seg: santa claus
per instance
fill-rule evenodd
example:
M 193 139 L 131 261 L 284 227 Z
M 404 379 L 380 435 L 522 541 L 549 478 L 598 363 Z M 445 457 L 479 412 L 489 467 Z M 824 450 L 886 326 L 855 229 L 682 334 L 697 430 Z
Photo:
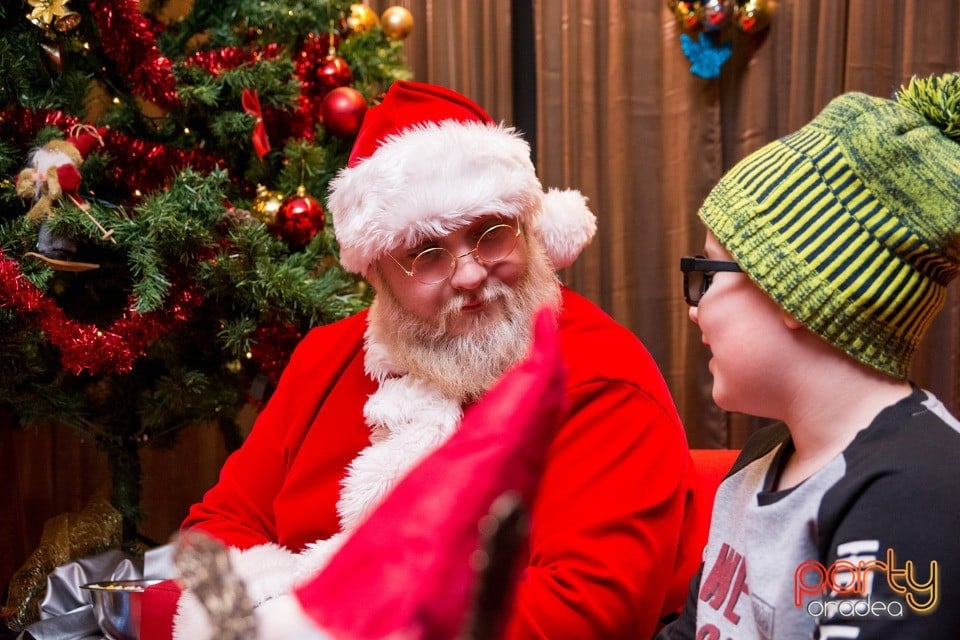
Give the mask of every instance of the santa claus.
M 639 340 L 587 300 L 561 286 L 555 270 L 569 265 L 593 236 L 597 222 L 579 191 L 543 191 L 531 161 L 529 147 L 514 129 L 494 122 L 479 106 L 458 93 L 433 85 L 400 81 L 366 115 L 348 163 L 331 184 L 328 202 L 344 268 L 365 275 L 377 293 L 370 311 L 311 331 L 296 350 L 277 388 L 242 447 L 227 460 L 218 483 L 191 510 L 183 528 L 203 531 L 230 546 L 231 562 L 255 605 L 262 606 L 316 576 L 407 472 L 457 433 L 463 414 L 531 349 L 535 313 L 544 307 L 556 328 L 566 376 L 562 394 L 569 410 L 545 456 L 540 494 L 530 507 L 532 527 L 522 575 L 505 625 L 507 637 L 649 637 L 662 614 L 681 606 L 666 598 L 673 580 L 685 581 L 695 571 L 699 550 L 686 548 L 681 538 L 694 479 L 685 437 L 662 376 Z M 176 626 L 177 638 L 199 638 L 210 631 L 199 602 L 189 596 L 182 598 Z M 384 529 L 377 533 L 388 541 L 396 532 Z

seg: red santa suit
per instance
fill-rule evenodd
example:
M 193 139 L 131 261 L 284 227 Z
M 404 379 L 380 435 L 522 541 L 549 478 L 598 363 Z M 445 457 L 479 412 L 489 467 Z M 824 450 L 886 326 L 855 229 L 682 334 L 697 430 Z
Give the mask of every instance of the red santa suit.
M 560 344 L 567 371 L 568 416 L 550 448 L 538 498 L 533 506 L 528 566 L 519 585 L 508 633 L 509 638 L 638 638 L 650 633 L 663 614 L 681 607 L 681 602 L 663 602 L 676 574 L 691 577 L 701 550 L 684 547 L 682 534 L 694 477 L 684 434 L 666 386 L 654 362 L 639 340 L 580 295 L 565 289 L 560 317 Z M 336 507 L 347 466 L 370 442 L 370 429 L 364 421 L 364 405 L 378 387 L 364 372 L 366 312 L 311 331 L 296 350 L 277 388 L 243 446 L 226 461 L 219 481 L 190 512 L 183 526 L 200 528 L 231 546 L 245 549 L 272 542 L 297 552 L 314 541 L 330 538 L 341 529 Z
M 691 516 L 694 473 L 684 433 L 666 385 L 654 361 L 636 337 L 583 297 L 564 289 L 559 314 L 559 347 L 567 372 L 565 393 L 568 411 L 549 448 L 537 498 L 532 506 L 529 546 L 505 635 L 510 638 L 649 638 L 662 615 L 679 609 L 702 551 L 683 533 Z M 432 385 L 393 367 L 389 351 L 366 312 L 310 332 L 295 351 L 274 393 L 242 447 L 227 460 L 217 485 L 192 509 L 182 526 L 203 530 L 233 547 L 233 564 L 254 602 L 265 602 L 287 592 L 320 569 L 348 535 L 416 462 L 437 449 L 458 427 L 464 407 L 440 394 Z M 331 184 L 329 202 L 344 268 L 366 275 L 383 253 L 443 236 L 486 215 L 513 220 L 542 246 L 555 269 L 569 265 L 595 232 L 596 221 L 579 192 L 542 190 L 529 157 L 529 147 L 513 130 L 494 123 L 476 104 L 446 88 L 396 81 L 381 104 L 368 111 L 347 166 Z M 177 633 L 183 639 L 201 631 L 184 627 L 203 613 L 180 609 Z

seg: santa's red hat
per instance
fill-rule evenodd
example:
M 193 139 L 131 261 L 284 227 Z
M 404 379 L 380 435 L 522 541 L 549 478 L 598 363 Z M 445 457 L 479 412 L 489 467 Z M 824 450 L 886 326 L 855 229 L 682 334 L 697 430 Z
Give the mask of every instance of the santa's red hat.
M 346 166 L 330 184 L 328 204 L 341 254 L 341 263 L 346 269 L 366 275 L 372 262 L 388 251 L 447 234 L 484 215 L 495 214 L 522 221 L 526 230 L 538 234 L 555 269 L 570 265 L 594 235 L 597 221 L 578 190 L 551 190 L 545 193 L 536 175 L 528 145 L 514 128 L 496 123 L 479 105 L 450 89 L 423 83 L 396 81 L 390 88 L 381 103 L 367 112 Z

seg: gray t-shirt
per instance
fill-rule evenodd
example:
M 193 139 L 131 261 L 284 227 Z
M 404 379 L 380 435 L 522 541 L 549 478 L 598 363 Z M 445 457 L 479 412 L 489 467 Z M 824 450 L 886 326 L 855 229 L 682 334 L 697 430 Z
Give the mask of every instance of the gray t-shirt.
M 845 451 L 800 485 L 784 491 L 771 491 L 793 446 L 783 424 L 765 428 L 747 444 L 733 472 L 718 488 L 701 574 L 693 581 L 684 615 L 657 636 L 663 640 L 789 639 L 960 638 L 960 425 L 931 394 L 915 388 L 911 396 L 881 412 L 868 427 L 859 433 Z

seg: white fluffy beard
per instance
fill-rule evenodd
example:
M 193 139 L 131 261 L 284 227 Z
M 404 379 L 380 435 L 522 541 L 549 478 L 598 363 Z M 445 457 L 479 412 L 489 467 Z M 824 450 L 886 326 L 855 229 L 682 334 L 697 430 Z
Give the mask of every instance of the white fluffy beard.
M 370 335 L 384 347 L 398 373 L 408 373 L 432 383 L 446 396 L 464 403 L 475 401 L 510 367 L 525 356 L 532 341 L 532 320 L 536 311 L 545 306 L 560 310 L 560 282 L 540 244 L 529 238 L 527 268 L 514 288 L 498 282 L 484 284 L 482 291 L 472 293 L 486 301 L 503 300 L 503 319 L 492 319 L 483 314 L 471 314 L 471 328 L 460 335 L 448 335 L 446 325 L 459 313 L 467 297 L 459 294 L 450 300 L 435 319 L 422 319 L 402 308 L 393 290 L 380 278 L 383 285 L 378 291 L 369 315 Z

